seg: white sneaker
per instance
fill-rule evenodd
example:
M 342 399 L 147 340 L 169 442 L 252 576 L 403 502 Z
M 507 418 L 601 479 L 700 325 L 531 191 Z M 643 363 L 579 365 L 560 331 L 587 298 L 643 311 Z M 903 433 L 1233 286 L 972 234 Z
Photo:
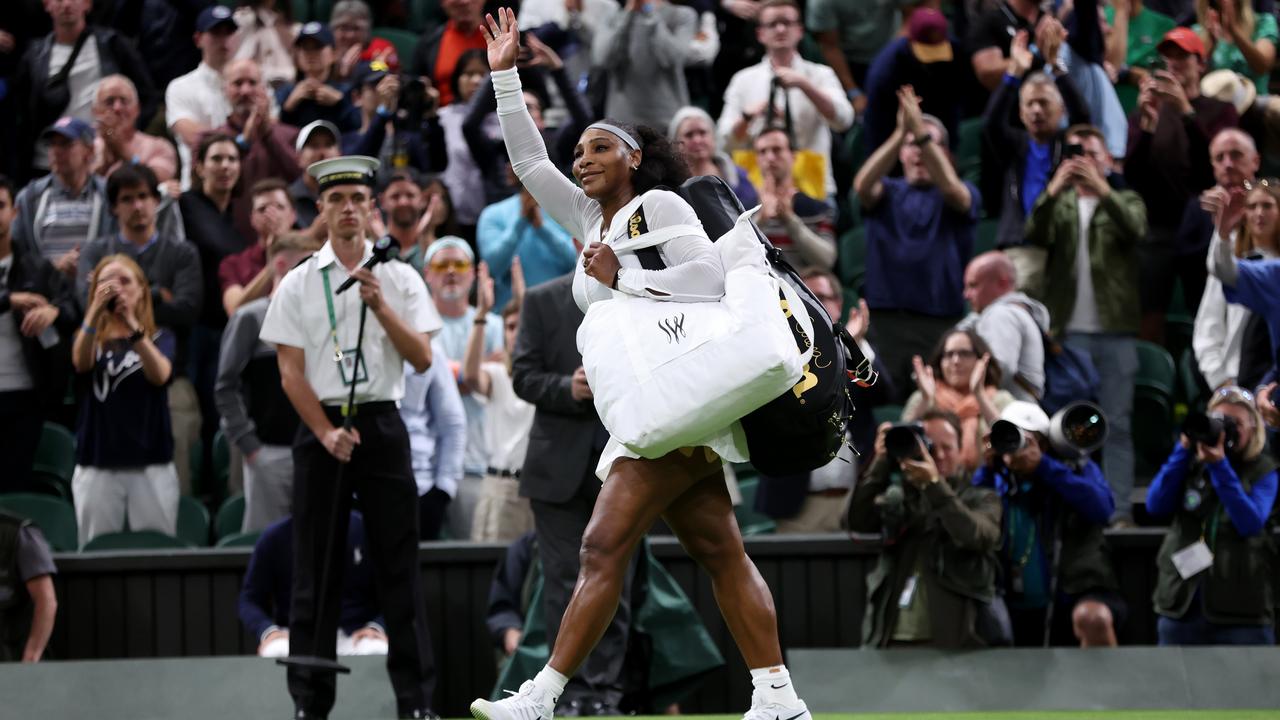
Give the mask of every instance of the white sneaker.
M 751 708 L 744 715 L 742 720 L 813 720 L 804 702 L 800 700 L 798 706 L 790 707 L 779 704 L 765 704 L 759 701 L 757 694 L 753 692 L 753 700 Z
M 476 720 L 552 720 L 555 704 L 558 699 L 537 686 L 530 680 L 522 684 L 518 692 L 506 691 L 509 696 L 496 702 L 478 698 L 470 706 L 471 713 Z

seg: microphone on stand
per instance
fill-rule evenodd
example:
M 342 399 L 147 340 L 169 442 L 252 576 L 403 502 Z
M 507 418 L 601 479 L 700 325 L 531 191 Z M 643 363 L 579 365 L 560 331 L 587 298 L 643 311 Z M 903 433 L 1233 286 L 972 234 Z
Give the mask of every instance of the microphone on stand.
M 398 259 L 400 248 L 400 242 L 390 235 L 384 235 L 374 243 L 371 257 L 362 265 L 360 269 L 370 269 L 381 263 Z M 348 277 L 337 289 L 335 294 L 342 293 L 358 282 L 354 277 Z

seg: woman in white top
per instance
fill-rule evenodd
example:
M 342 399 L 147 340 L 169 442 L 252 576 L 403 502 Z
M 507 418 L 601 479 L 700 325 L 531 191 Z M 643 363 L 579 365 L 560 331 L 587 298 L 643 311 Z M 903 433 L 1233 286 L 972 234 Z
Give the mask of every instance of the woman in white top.
M 1212 243 L 1215 247 L 1224 241 L 1232 244 L 1232 254 L 1238 258 L 1280 258 L 1280 188 L 1274 180 L 1265 180 L 1244 192 L 1243 203 L 1225 190 L 1215 189 L 1206 193 L 1204 203 L 1207 210 L 1214 213 L 1216 226 Z M 1192 345 L 1199 369 L 1209 387 L 1216 388 L 1237 384 L 1245 333 L 1252 313 L 1245 306 L 1227 303 L 1220 279 L 1209 274 L 1195 320 Z
M 515 694 L 496 702 L 476 699 L 470 710 L 479 720 L 549 720 L 566 683 L 600 639 L 618 605 L 625 569 L 638 543 L 659 516 L 666 520 L 690 555 L 708 572 L 722 613 L 752 673 L 754 689 L 748 720 L 810 720 L 810 713 L 796 695 L 782 659 L 770 590 L 745 552 L 724 478 L 721 457 L 746 459 L 732 427 L 698 447 L 681 448 L 655 460 L 635 457 L 611 440 L 601 461 L 608 474 L 582 541 L 580 576 L 561 623 L 548 665 Z M 610 245 L 633 231 L 644 232 L 675 224 L 701 225 L 691 207 L 676 194 L 654 188 L 660 185 L 676 186 L 689 176 L 683 161 L 665 137 L 656 130 L 597 123 L 584 130 L 574 152 L 573 174 L 582 185 L 578 188 L 555 168 L 525 107 L 515 63 L 520 42 L 514 13 L 503 7 L 497 21 L 487 15 L 488 52 L 503 134 L 515 173 L 544 210 L 575 236 L 588 241 L 573 283 L 574 298 L 584 310 L 593 301 L 612 298 L 612 291 L 675 302 L 715 301 L 724 293 L 724 272 L 715 248 L 704 234 L 682 236 L 659 246 L 664 269 L 645 270 L 634 254 L 615 255 Z

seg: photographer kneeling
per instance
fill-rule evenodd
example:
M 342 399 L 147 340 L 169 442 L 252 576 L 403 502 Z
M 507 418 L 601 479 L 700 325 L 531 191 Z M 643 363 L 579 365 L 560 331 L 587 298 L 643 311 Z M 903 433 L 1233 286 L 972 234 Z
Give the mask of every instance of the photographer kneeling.
M 1111 491 L 1098 465 L 1087 456 L 1103 444 L 1106 422 L 1097 407 L 1078 402 L 1057 413 L 1052 421 L 1038 405 L 1019 400 L 1006 406 L 988 438 L 986 464 L 975 472 L 974 485 L 994 489 L 1004 500 L 1004 539 L 1000 551 L 1001 583 L 1012 621 L 1014 642 L 1020 646 L 1072 644 L 1075 638 L 1082 647 L 1116 646 L 1116 632 L 1127 612 L 1105 546 L 1103 532 L 1115 507 Z
M 1193 414 L 1186 422 L 1181 440 L 1153 481 L 1147 496 L 1147 509 L 1153 516 L 1172 516 L 1171 525 L 1157 557 L 1158 581 L 1154 595 L 1159 645 L 1273 645 L 1272 570 L 1276 549 L 1265 527 L 1277 493 L 1277 462 L 1264 451 L 1262 420 L 1250 392 L 1230 385 L 1215 392 L 1209 404 L 1209 415 Z
M 981 631 L 991 614 L 1001 516 L 1000 500 L 992 491 L 971 486 L 960 461 L 961 422 L 953 413 L 929 411 L 915 425 L 880 425 L 876 440 L 876 458 L 852 495 L 849 517 L 850 530 L 885 534 L 885 547 L 878 564 L 868 577 L 869 621 L 865 624 L 864 645 L 871 647 L 902 645 L 927 645 L 942 648 L 982 647 L 998 642 L 1002 633 Z M 893 478 L 894 471 L 901 469 L 902 481 Z

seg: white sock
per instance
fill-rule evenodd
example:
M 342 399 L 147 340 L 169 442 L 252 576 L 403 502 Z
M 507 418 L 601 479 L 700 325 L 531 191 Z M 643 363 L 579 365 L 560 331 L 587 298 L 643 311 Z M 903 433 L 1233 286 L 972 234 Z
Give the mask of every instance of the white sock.
M 793 708 L 800 705 L 800 701 L 796 693 L 788 671 L 784 665 L 751 670 L 752 683 L 761 700 L 765 704 L 776 704 L 784 707 Z
M 537 674 L 533 680 L 534 684 L 548 694 L 553 698 L 553 702 L 557 701 L 562 694 L 569 679 L 554 669 L 548 664 Z

